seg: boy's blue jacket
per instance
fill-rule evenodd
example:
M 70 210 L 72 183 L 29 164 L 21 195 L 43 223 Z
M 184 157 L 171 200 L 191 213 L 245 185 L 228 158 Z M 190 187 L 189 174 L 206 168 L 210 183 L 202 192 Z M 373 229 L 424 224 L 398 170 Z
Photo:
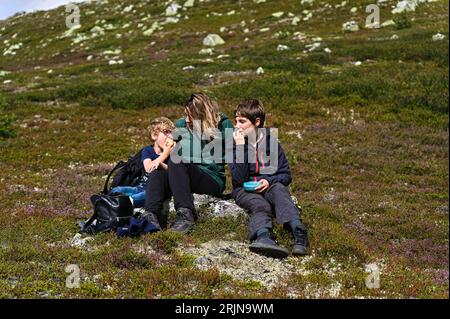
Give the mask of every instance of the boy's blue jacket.
M 262 133 L 256 146 L 249 145 L 247 138 L 245 145 L 233 145 L 233 163 L 229 164 L 232 177 L 233 195 L 235 195 L 237 189 L 243 187 L 243 183 L 249 181 L 258 181 L 262 179 L 266 179 L 270 185 L 278 182 L 286 186 L 290 185 L 292 178 L 290 168 L 284 152 L 277 138 L 270 135 L 270 129 L 267 128 L 260 131 Z M 240 155 L 244 162 L 238 160 Z

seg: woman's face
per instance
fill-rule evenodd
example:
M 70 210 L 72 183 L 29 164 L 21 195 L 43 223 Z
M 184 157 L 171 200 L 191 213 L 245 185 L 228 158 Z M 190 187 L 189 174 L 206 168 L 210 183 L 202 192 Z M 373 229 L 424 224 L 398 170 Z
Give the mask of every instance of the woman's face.
M 193 124 L 193 121 L 191 113 L 188 107 L 185 107 L 184 111 L 185 113 L 185 120 L 188 127 L 192 128 Z

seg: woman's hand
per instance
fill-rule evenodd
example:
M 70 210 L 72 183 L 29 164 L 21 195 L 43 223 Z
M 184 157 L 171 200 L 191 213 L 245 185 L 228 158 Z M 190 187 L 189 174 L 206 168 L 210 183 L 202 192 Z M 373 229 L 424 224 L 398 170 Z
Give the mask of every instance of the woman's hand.
M 260 185 L 259 186 L 255 188 L 255 192 L 260 193 L 264 192 L 270 185 L 268 181 L 266 179 L 262 179 L 259 181 Z
M 243 135 L 241 130 L 236 130 L 233 134 L 234 142 L 235 140 L 236 145 L 244 145 L 245 143 L 245 136 Z

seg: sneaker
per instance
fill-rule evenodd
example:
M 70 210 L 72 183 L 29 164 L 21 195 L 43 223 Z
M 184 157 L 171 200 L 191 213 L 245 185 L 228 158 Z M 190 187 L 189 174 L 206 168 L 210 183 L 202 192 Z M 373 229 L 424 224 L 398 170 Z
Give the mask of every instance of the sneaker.
M 288 257 L 289 253 L 288 249 L 285 248 L 278 245 L 274 239 L 273 235 L 269 230 L 258 235 L 257 239 L 249 246 L 250 251 L 265 256 L 275 258 L 284 258 Z
M 160 225 L 157 217 L 154 213 L 146 211 L 147 212 L 141 213 L 143 214 L 139 217 L 144 219 L 150 224 L 157 230 L 161 230 L 161 226 Z
M 294 239 L 294 243 L 292 251 L 293 256 L 302 256 L 307 254 L 308 240 L 306 227 L 302 224 L 300 224 L 293 229 L 292 232 Z
M 195 224 L 195 220 L 194 213 L 188 208 L 178 208 L 175 222 L 171 225 L 171 230 L 185 234 L 192 230 L 194 228 Z

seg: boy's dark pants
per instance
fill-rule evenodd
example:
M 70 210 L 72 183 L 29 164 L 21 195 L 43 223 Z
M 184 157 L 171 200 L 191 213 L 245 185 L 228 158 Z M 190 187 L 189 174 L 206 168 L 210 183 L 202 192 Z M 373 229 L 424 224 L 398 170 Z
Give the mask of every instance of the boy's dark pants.
M 288 222 L 300 218 L 300 213 L 298 208 L 292 200 L 291 195 L 287 187 L 280 183 L 273 183 L 264 193 L 253 193 L 247 192 L 242 188 L 235 189 L 234 197 L 237 204 L 250 212 L 250 220 L 248 226 L 249 236 L 250 240 L 256 239 L 256 233 L 259 229 L 264 228 L 273 229 L 272 218 L 274 216 L 273 212 L 275 212 L 275 216 L 278 222 L 283 225 Z

